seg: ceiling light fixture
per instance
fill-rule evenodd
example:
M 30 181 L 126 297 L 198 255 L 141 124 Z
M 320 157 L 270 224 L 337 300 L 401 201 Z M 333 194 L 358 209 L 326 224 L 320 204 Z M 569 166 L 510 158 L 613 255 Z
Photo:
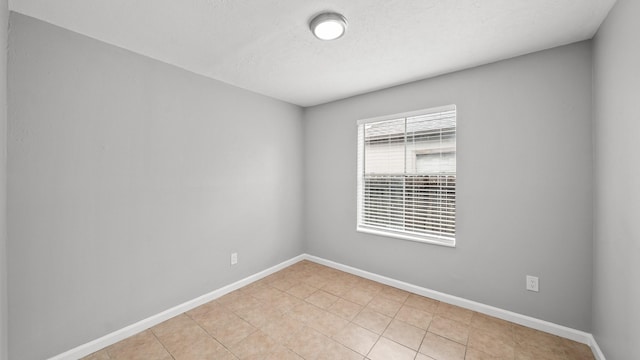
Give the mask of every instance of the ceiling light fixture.
M 342 14 L 326 12 L 328 13 L 322 13 L 316 16 L 310 21 L 309 26 L 313 34 L 320 40 L 334 40 L 340 38 L 346 32 L 347 24 L 346 18 Z

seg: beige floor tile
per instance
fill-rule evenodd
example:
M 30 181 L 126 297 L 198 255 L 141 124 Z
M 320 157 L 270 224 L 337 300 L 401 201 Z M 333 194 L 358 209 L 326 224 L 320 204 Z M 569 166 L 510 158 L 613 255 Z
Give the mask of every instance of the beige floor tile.
M 367 355 L 380 336 L 355 324 L 348 324 L 344 329 L 334 336 L 334 339 L 349 348 L 363 355 Z
M 330 360 L 380 360 L 406 359 L 423 360 L 595 360 L 588 346 L 456 306 L 413 294 L 305 260 L 196 308 L 88 356 L 84 360 L 142 359 L 165 360 Z
M 242 309 L 255 307 L 260 305 L 261 301 L 254 297 L 248 294 L 241 293 L 241 296 L 238 297 L 233 301 L 228 302 L 223 304 L 225 307 L 233 311 L 238 311 Z
M 404 303 L 410 294 L 409 292 L 402 290 L 389 286 L 384 286 L 381 290 L 378 296 L 400 303 Z
M 515 360 L 564 360 L 565 358 L 563 354 L 561 358 L 558 354 L 549 353 L 546 349 L 517 344 L 514 350 L 515 357 L 514 355 Z
M 441 336 L 465 345 L 466 345 L 469 337 L 470 326 L 466 324 L 453 320 L 439 316 L 435 316 L 432 321 L 429 327 L 428 331 Z
M 294 286 L 287 290 L 287 294 L 288 293 L 301 299 L 305 299 L 306 298 L 316 291 L 317 291 L 317 288 L 312 287 L 304 283 L 301 283 Z
M 269 283 L 269 285 L 277 289 L 282 291 L 286 291 L 297 284 L 297 283 L 290 281 L 285 278 L 281 278 Z
M 395 317 L 397 319 L 415 326 L 427 330 L 432 320 L 432 314 L 412 307 L 407 306 L 403 306 L 398 312 Z
M 289 267 L 277 273 L 279 275 L 277 279 L 284 279 L 291 282 L 295 284 L 300 283 L 304 274 L 304 272 L 300 270 L 297 270 L 291 267 Z
M 229 347 L 239 342 L 258 329 L 236 315 L 224 321 L 208 321 L 200 324 L 208 333 L 218 341 L 227 347 Z
M 367 308 L 390 317 L 394 317 L 402 306 L 402 303 L 383 297 L 379 294 L 371 300 L 367 305 Z
M 196 359 L 200 358 L 205 359 L 213 358 L 220 350 L 224 349 L 223 345 L 214 339 L 202 328 L 194 321 L 186 315 L 182 314 L 169 320 L 155 326 L 151 330 L 167 351 L 176 359 Z
M 333 341 L 321 352 L 316 360 L 362 360 L 363 356 L 339 343 L 335 341 Z
M 503 358 L 492 355 L 487 354 L 475 349 L 471 348 L 467 348 L 465 359 L 466 360 L 513 360 L 513 357 L 507 358 Z
M 205 351 L 202 350 L 197 347 L 193 347 L 187 351 L 174 355 L 173 354 L 173 359 L 178 360 L 222 360 L 220 359 L 236 360 L 237 357 L 224 348 L 213 352 Z
M 477 328 L 481 329 L 486 330 L 496 329 L 513 331 L 513 323 L 500 319 L 487 315 L 479 313 L 474 313 L 471 322 L 471 326 Z
M 474 313 L 473 311 L 466 309 L 453 305 L 442 302 L 440 302 L 435 313 L 437 315 L 454 320 L 467 324 L 470 324 Z
M 273 298 L 269 301 L 265 302 L 265 304 L 278 311 L 284 313 L 289 311 L 295 307 L 303 303 L 304 301 L 296 297 L 285 292 L 284 292 L 275 298 Z
M 328 283 L 329 283 L 329 279 L 325 276 L 317 274 L 310 274 L 310 275 L 303 279 L 303 282 L 308 285 L 317 289 L 319 289 L 323 287 Z
M 262 301 L 263 303 L 267 303 L 271 302 L 271 301 L 279 298 L 283 293 L 284 292 L 280 290 L 272 287 L 266 286 L 264 288 L 256 289 L 258 290 L 254 291 L 251 295 L 257 299 Z
M 260 306 L 239 309 L 236 313 L 237 315 L 252 325 L 256 327 L 261 327 L 265 324 L 274 321 L 282 316 L 282 313 L 265 304 L 258 305 Z
M 268 275 L 262 279 L 264 282 L 270 285 L 274 282 L 285 278 L 286 270 L 288 268 L 286 268 L 279 271 Z
M 322 290 L 318 290 L 312 294 L 305 299 L 308 302 L 318 307 L 323 309 L 327 309 L 337 301 L 338 297 Z
M 279 346 L 268 355 L 264 360 L 304 360 L 304 359 L 294 352 L 287 348 L 283 346 Z
M 378 334 L 382 334 L 390 322 L 391 322 L 392 318 L 382 314 L 378 313 L 367 308 L 365 308 L 353 319 L 353 323 L 357 324 L 361 326 Z
M 317 331 L 309 327 L 305 327 L 297 334 L 290 339 L 289 340 L 286 345 L 291 350 L 305 359 L 313 359 L 331 344 L 331 339 Z
M 339 279 L 348 283 L 355 286 L 355 285 L 361 278 L 355 275 L 349 273 L 343 272 L 341 272 L 338 277 Z
M 168 360 L 172 360 L 171 356 L 149 329 L 138 334 L 110 346 L 106 349 L 110 359 L 117 360 L 144 360 L 149 359 Z
M 455 342 L 431 333 L 427 333 L 420 348 L 419 352 L 438 360 L 464 360 L 466 348 L 464 345 Z
M 529 328 L 519 325 L 514 325 L 514 340 L 519 344 L 532 346 L 537 347 L 537 346 L 544 347 L 559 347 L 561 344 L 561 338 L 557 336 L 533 329 Z
M 383 334 L 383 336 L 410 348 L 417 351 L 418 350 L 427 331 L 424 330 L 404 322 L 394 319 L 389 325 Z
M 473 328 L 470 333 L 468 344 L 469 348 L 473 348 L 482 352 L 498 357 L 510 359 L 514 357 L 514 349 L 515 343 L 506 341 L 503 339 L 497 338 L 492 336 L 484 330 Z
M 368 355 L 368 358 L 372 360 L 413 360 L 416 355 L 416 351 L 410 349 L 404 346 L 383 337 L 376 343 Z
M 197 356 L 193 358 L 188 359 L 190 360 L 238 360 L 238 358 L 225 348 L 223 348 L 211 356 L 209 357 Z M 178 360 L 178 357 L 174 359 Z
M 212 304 L 208 306 L 206 310 L 191 311 L 184 313 L 198 323 L 203 324 L 209 322 L 224 322 L 228 320 L 232 319 L 236 316 L 231 310 L 221 305 Z M 195 310 L 199 308 L 193 309 Z
M 307 303 L 302 303 L 297 306 L 290 311 L 285 314 L 304 323 L 310 323 L 315 321 L 320 318 L 323 314 L 323 310 L 322 310 L 311 304 Z
M 214 300 L 197 307 L 185 313 L 188 315 L 193 318 L 194 316 L 196 317 L 201 316 L 211 311 L 218 311 L 222 308 L 221 304 Z
M 255 294 L 268 289 L 272 289 L 273 288 L 269 286 L 268 281 L 267 281 L 263 279 L 262 280 L 254 281 L 254 282 L 239 289 L 237 290 L 243 294 L 250 295 L 255 297 Z
M 340 299 L 330 307 L 328 311 L 341 317 L 348 320 L 352 320 L 359 313 L 363 307 L 360 305 L 351 302 L 344 299 Z
M 433 358 L 420 353 L 418 353 L 415 359 L 416 360 L 436 360 Z
M 313 321 L 307 324 L 311 327 L 317 330 L 327 336 L 331 337 L 336 334 L 348 325 L 348 321 L 334 314 L 325 311 L 323 314 Z
M 241 359 L 263 357 L 267 356 L 277 347 L 278 343 L 261 331 L 256 331 L 239 342 L 230 347 L 231 352 Z
M 336 281 L 327 283 L 322 289 L 323 290 L 334 295 L 339 297 L 341 296 L 351 289 L 352 285 L 347 282 L 339 280 Z
M 234 302 L 244 296 L 244 295 L 241 290 L 236 290 L 219 297 L 214 301 L 222 305 L 227 305 Z
M 287 315 L 283 315 L 278 319 L 264 325 L 261 329 L 264 332 L 269 336 L 283 344 L 287 342 L 292 336 L 296 334 L 304 328 L 304 323 Z
M 492 337 L 500 339 L 505 342 L 509 343 L 514 342 L 514 335 L 513 324 L 509 322 L 478 313 L 475 313 L 472 319 L 471 324 L 471 328 L 479 329 L 485 332 Z
M 359 287 L 356 287 L 349 290 L 341 296 L 343 298 L 352 302 L 363 306 L 369 303 L 374 297 L 374 293 L 371 292 Z
M 435 313 L 437 308 L 438 308 L 439 302 L 436 300 L 414 294 L 410 294 L 404 303 L 404 305 L 410 306 L 430 313 Z
M 105 348 L 102 350 L 98 351 L 87 356 L 82 358 L 82 360 L 110 360 L 110 358 Z
M 588 345 L 583 344 L 573 341 L 566 339 L 561 339 L 561 342 L 564 347 L 567 359 L 572 360 L 591 360 L 595 359 L 593 353 Z
M 367 292 L 374 296 L 382 290 L 382 289 L 387 286 L 372 280 L 363 278 L 358 278 L 357 282 L 356 283 L 356 287 L 360 288 L 366 292 Z
M 514 337 L 516 344 L 520 346 L 523 349 L 535 349 L 538 355 L 553 359 L 556 358 L 566 358 L 567 355 L 561 338 L 557 336 L 521 326 L 519 325 L 514 325 Z
M 230 353 L 223 347 L 219 348 L 215 350 L 216 347 L 209 346 L 202 342 L 195 342 L 190 344 L 174 354 L 172 352 L 173 359 L 178 360 L 217 360 L 222 358 L 225 359 L 234 359 L 237 358 Z

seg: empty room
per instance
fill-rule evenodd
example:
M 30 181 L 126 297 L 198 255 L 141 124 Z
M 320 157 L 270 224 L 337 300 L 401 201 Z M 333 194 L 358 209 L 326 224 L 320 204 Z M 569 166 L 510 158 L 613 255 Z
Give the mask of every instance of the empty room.
M 327 1 L 249 0 L 0 0 L 0 253 L 0 360 L 205 360 L 330 360 L 640 360 L 640 0 L 333 0 Z

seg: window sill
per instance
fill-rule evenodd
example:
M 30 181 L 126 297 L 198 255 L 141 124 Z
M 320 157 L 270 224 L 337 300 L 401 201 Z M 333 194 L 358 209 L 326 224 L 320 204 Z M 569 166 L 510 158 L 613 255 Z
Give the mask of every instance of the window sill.
M 365 226 L 357 226 L 357 231 L 359 232 L 371 234 L 381 236 L 394 238 L 411 241 L 442 246 L 447 247 L 454 248 L 456 247 L 455 240 L 446 239 L 442 239 L 435 237 L 421 236 L 417 235 L 413 235 L 405 233 L 379 229 Z

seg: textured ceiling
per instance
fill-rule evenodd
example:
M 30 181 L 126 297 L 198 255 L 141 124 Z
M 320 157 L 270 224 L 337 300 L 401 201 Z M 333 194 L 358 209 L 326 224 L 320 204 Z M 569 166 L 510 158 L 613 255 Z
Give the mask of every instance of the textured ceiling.
M 9 2 L 12 10 L 233 85 L 303 106 L 314 105 L 412 81 L 591 38 L 616 0 L 323 0 L 317 1 L 285 0 L 14 0 Z M 347 34 L 339 40 L 328 42 L 315 39 L 308 29 L 308 21 L 316 14 L 327 9 L 344 14 L 350 23 Z

